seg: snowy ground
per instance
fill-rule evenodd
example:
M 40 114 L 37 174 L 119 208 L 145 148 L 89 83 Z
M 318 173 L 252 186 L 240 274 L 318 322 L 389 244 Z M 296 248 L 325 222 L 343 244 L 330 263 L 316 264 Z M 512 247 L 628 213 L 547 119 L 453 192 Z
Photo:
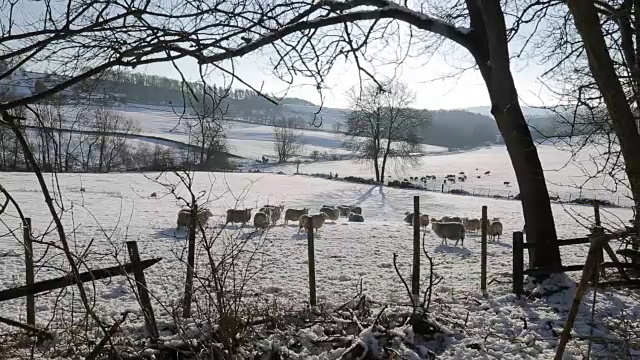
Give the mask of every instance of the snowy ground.
M 363 208 L 365 223 L 347 223 L 343 219 L 324 225 L 316 239 L 316 279 L 319 299 L 337 304 L 350 300 L 361 277 L 367 295 L 383 303 L 406 302 L 404 289 L 392 266 L 393 253 L 398 253 L 401 270 L 408 276 L 411 259 L 412 228 L 402 222 L 402 212 L 412 209 L 412 195 L 421 195 L 421 210 L 432 216 L 458 216 L 479 217 L 482 204 L 488 206 L 489 216 L 501 218 L 505 227 L 503 240 L 488 245 L 489 280 L 497 279 L 489 285 L 487 299 L 479 291 L 479 273 L 480 245 L 478 236 L 470 235 L 462 247 L 444 246 L 428 229 L 426 245 L 436 264 L 436 272 L 445 278 L 434 293 L 439 305 L 433 309 L 466 324 L 464 332 L 450 341 L 440 359 L 459 359 L 483 356 L 516 359 L 551 358 L 566 315 L 573 291 L 564 291 L 548 298 L 519 300 L 510 294 L 511 250 L 510 234 L 523 226 L 520 204 L 516 201 L 469 197 L 360 185 L 296 176 L 264 174 L 198 173 L 196 177 L 197 189 L 206 191 L 215 200 L 207 204 L 215 216 L 209 222 L 210 227 L 220 222 L 226 209 L 235 206 L 256 208 L 266 203 L 283 203 L 288 207 L 309 207 L 315 212 L 323 204 L 357 204 Z M 126 261 L 124 240 L 137 240 L 143 259 L 162 257 L 163 261 L 145 271 L 159 320 L 168 320 L 167 307 L 177 302 L 184 286 L 184 268 L 178 258 L 185 247 L 184 234 L 174 232 L 176 212 L 181 206 L 170 196 L 162 196 L 163 188 L 139 174 L 59 174 L 63 201 L 67 210 L 64 217 L 67 232 L 79 250 L 93 240 L 87 261 L 90 267 L 115 266 L 114 253 L 118 250 L 117 261 Z M 256 294 L 272 294 L 301 303 L 307 298 L 307 252 L 305 236 L 296 234 L 297 227 L 280 224 L 266 232 L 266 246 L 260 262 L 266 266 L 249 284 Z M 30 174 L 1 173 L 0 181 L 22 206 L 25 215 L 32 218 L 36 235 L 44 232 L 51 223 L 34 177 Z M 6 232 L 19 227 L 17 218 L 4 214 L 2 219 L 7 228 L 0 239 L 3 255 L 0 259 L 2 289 L 23 284 L 22 246 Z M 611 336 L 606 319 L 617 319 L 623 310 L 633 322 L 640 318 L 640 303 L 635 293 L 613 291 L 599 297 L 596 335 Z M 121 277 L 100 283 L 96 289 L 100 312 L 106 316 L 115 315 L 125 309 L 139 309 L 127 279 Z M 573 218 L 577 215 L 592 216 L 592 209 L 585 207 L 552 205 L 559 237 L 570 238 L 584 235 L 588 232 Z M 54 295 L 42 295 L 36 299 L 38 324 L 47 323 L 53 316 Z M 25 317 L 23 300 L 0 302 L 0 313 L 22 321 Z M 586 252 L 583 246 L 563 247 L 563 264 L 579 264 L 584 262 Z M 632 216 L 625 208 L 603 211 L 603 221 L 615 228 Z M 576 325 L 578 335 L 588 335 L 589 307 L 584 305 Z M 571 342 L 569 350 L 579 358 L 586 342 L 578 340 Z M 47 268 L 36 273 L 36 280 L 51 277 L 56 271 Z M 483 353 L 466 345 L 482 342 Z M 253 226 L 238 230 L 229 227 L 229 232 L 252 232 Z M 43 245 L 35 245 L 36 259 L 43 254 Z M 142 328 L 141 316 L 133 323 Z M 147 197 L 153 191 L 159 194 L 158 198 Z M 528 327 L 525 331 L 522 318 L 526 319 Z M 77 191 L 83 185 L 87 192 Z
M 191 116 L 182 114 L 184 108 L 173 108 L 169 106 L 143 105 L 131 104 L 113 107 L 113 109 L 136 121 L 141 130 L 141 134 L 161 137 L 189 143 L 189 137 L 184 125 Z M 273 141 L 273 128 L 269 126 L 231 121 L 227 121 L 229 129 L 227 136 L 229 151 L 234 154 L 251 159 L 259 159 L 263 156 L 274 156 Z M 303 140 L 305 144 L 303 154 L 309 156 L 315 149 L 321 153 L 326 152 L 330 154 L 348 154 L 349 152 L 342 148 L 343 135 L 329 132 L 308 130 L 302 130 Z M 422 150 L 431 153 L 446 151 L 446 148 L 424 145 Z M 77 110 L 69 107 L 68 116 L 72 117 Z
M 512 196 L 518 194 L 518 186 L 513 168 L 505 146 L 495 145 L 489 148 L 482 148 L 466 152 L 433 154 L 421 157 L 417 166 L 402 169 L 391 165 L 387 173 L 387 179 L 402 179 L 414 176 L 437 175 L 437 180 L 426 183 L 429 189 L 440 191 L 444 177 L 448 174 L 466 173 L 468 177 L 466 181 L 445 185 L 445 191 L 452 189 L 462 189 L 474 194 Z M 592 174 L 596 172 L 590 157 L 596 154 L 593 149 L 586 149 L 577 160 L 570 161 L 571 155 L 567 150 L 551 145 L 538 145 L 538 150 L 551 196 L 559 195 L 565 201 L 581 196 L 593 198 L 605 199 L 623 206 L 631 206 L 632 202 L 625 196 L 630 193 L 623 187 L 615 188 L 614 184 L 600 176 L 588 181 L 584 171 Z M 340 177 L 349 176 L 373 177 L 369 164 L 362 164 L 349 160 L 324 163 L 313 163 L 301 165 L 299 170 L 304 173 L 338 173 Z M 275 166 L 274 171 L 295 172 L 295 166 Z M 485 171 L 490 171 L 490 175 L 485 175 Z M 582 192 L 578 189 L 582 185 Z M 505 181 L 510 183 L 505 186 Z

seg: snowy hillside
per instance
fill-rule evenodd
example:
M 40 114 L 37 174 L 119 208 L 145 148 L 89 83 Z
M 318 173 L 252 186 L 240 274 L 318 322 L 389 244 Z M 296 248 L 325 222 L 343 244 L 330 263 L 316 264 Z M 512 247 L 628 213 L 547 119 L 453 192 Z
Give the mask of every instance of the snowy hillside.
M 387 174 L 390 179 L 402 179 L 414 176 L 436 175 L 437 179 L 426 184 L 428 188 L 440 191 L 445 175 L 456 174 L 464 171 L 468 178 L 465 182 L 448 183 L 445 187 L 446 191 L 453 189 L 462 189 L 474 194 L 488 195 L 515 196 L 519 192 L 516 177 L 508 154 L 504 146 L 495 145 L 489 148 L 483 148 L 467 152 L 432 154 L 422 157 L 416 167 L 411 167 L 401 170 L 391 165 Z M 549 145 L 539 145 L 538 149 L 551 197 L 558 195 L 565 201 L 581 196 L 604 199 L 623 205 L 632 205 L 632 201 L 625 196 L 631 195 L 625 186 L 617 186 L 601 176 L 589 180 L 585 171 L 593 175 L 596 171 L 592 157 L 598 158 L 596 150 L 587 148 L 576 160 L 571 161 L 571 154 L 568 150 Z M 373 173 L 368 165 L 359 164 L 352 161 L 338 161 L 327 163 L 314 163 L 301 165 L 300 171 L 304 173 L 337 173 L 343 177 L 348 175 L 366 177 L 372 177 Z M 273 170 L 289 172 L 293 171 L 292 166 L 278 166 Z M 490 174 L 484 175 L 487 170 Z
M 462 246 L 443 245 L 430 230 L 426 231 L 426 249 L 434 259 L 436 273 L 445 280 L 434 289 L 434 314 L 466 326 L 439 345 L 443 349 L 438 359 L 471 359 L 493 354 L 509 354 L 512 359 L 551 359 L 573 295 L 573 283 L 567 282 L 569 289 L 546 298 L 520 300 L 510 293 L 511 251 L 510 234 L 523 226 L 520 204 L 512 201 L 467 197 L 342 183 L 297 176 L 254 174 L 196 173 L 196 190 L 205 190 L 212 200 L 207 205 L 215 215 L 208 223 L 213 227 L 220 223 L 228 207 L 252 207 L 283 202 L 287 208 L 307 206 L 316 212 L 322 204 L 355 203 L 363 208 L 365 223 L 349 223 L 343 219 L 326 223 L 316 238 L 316 281 L 320 303 L 341 304 L 353 297 L 358 281 L 362 278 L 363 292 L 382 305 L 406 303 L 406 293 L 393 268 L 393 254 L 397 252 L 401 271 L 408 277 L 411 260 L 412 228 L 402 221 L 402 213 L 412 208 L 412 195 L 421 195 L 421 211 L 436 217 L 444 215 L 478 217 L 482 205 L 488 205 L 489 217 L 499 217 L 505 226 L 503 239 L 488 245 L 489 280 L 488 296 L 484 297 L 479 290 L 480 241 L 476 235 L 469 235 Z M 62 198 L 73 212 L 67 212 L 63 219 L 69 230 L 74 228 L 73 246 L 81 249 L 91 241 L 92 246 L 85 258 L 88 267 L 110 266 L 126 259 L 125 240 L 137 240 L 143 259 L 162 257 L 163 261 L 144 271 L 159 324 L 172 323 L 172 310 L 181 295 L 184 284 L 184 232 L 175 232 L 175 214 L 181 208 L 172 195 L 164 196 L 165 189 L 139 174 L 60 174 Z M 302 306 L 307 297 L 307 235 L 297 234 L 297 224 L 279 224 L 266 232 L 260 260 L 263 267 L 249 282 L 248 289 L 257 298 L 268 296 Z M 99 315 L 110 319 L 126 309 L 135 313 L 123 331 L 137 337 L 144 325 L 134 293 L 127 278 L 117 276 L 109 281 L 98 281 L 95 288 Z M 2 183 L 21 205 L 25 215 L 32 218 L 36 237 L 47 229 L 51 222 L 35 179 L 32 174 L 4 173 Z M 599 297 L 595 321 L 597 335 L 609 333 L 607 319 L 626 313 L 632 320 L 640 317 L 640 305 L 625 291 L 610 291 Z M 591 208 L 553 205 L 559 237 L 566 238 L 581 236 L 587 232 L 572 216 L 592 216 Z M 1 286 L 7 288 L 22 282 L 24 264 L 22 256 L 1 256 L 0 260 Z M 69 305 L 70 298 L 57 299 L 57 293 L 36 296 L 37 323 L 44 324 L 64 316 L 64 312 L 54 312 L 56 301 Z M 563 247 L 563 264 L 583 264 L 586 252 L 584 246 Z M 24 319 L 24 301 L 20 299 L 0 302 L 0 313 Z M 628 210 L 617 209 L 603 214 L 603 223 L 619 227 L 617 218 L 627 219 L 632 215 Z M 577 334 L 586 334 L 591 318 L 589 307 L 582 307 L 576 325 Z M 11 237 L 2 237 L 0 245 L 5 253 L 23 254 L 21 244 Z M 587 343 L 580 337 L 570 343 L 568 351 L 579 358 Z M 51 267 L 37 272 L 37 279 L 47 278 L 59 273 Z M 312 358 L 303 346 L 297 359 L 329 359 L 329 354 Z M 19 227 L 19 220 L 2 215 L 9 228 Z M 164 326 L 161 335 L 164 341 L 175 339 L 170 330 Z M 198 269 L 206 268 L 206 255 L 201 253 L 197 259 Z M 44 245 L 34 248 L 36 259 L 44 253 Z M 246 236 L 255 229 L 250 225 L 238 231 Z M 609 354 L 614 350 L 596 348 L 595 352 Z M 237 233 L 234 225 L 225 230 L 230 234 Z M 519 341 L 504 341 L 505 333 Z M 157 198 L 147 197 L 152 191 L 159 193 Z M 426 358 L 413 353 L 412 359 Z M 83 185 L 87 192 L 77 191 Z M 578 272 L 569 275 L 575 280 Z
M 161 137 L 184 142 L 189 142 L 189 137 L 184 128 L 182 116 L 183 108 L 172 108 L 167 106 L 128 105 L 113 108 L 117 111 L 137 121 L 143 134 Z M 227 138 L 230 152 L 249 159 L 258 159 L 264 155 L 269 156 L 274 156 L 273 141 L 273 127 L 248 123 L 229 121 Z M 304 151 L 306 156 L 315 150 L 328 153 L 343 154 L 349 153 L 342 148 L 343 135 L 329 132 L 310 130 L 302 130 L 305 147 Z M 423 147 L 425 152 L 436 152 L 445 151 L 445 148 L 426 145 Z

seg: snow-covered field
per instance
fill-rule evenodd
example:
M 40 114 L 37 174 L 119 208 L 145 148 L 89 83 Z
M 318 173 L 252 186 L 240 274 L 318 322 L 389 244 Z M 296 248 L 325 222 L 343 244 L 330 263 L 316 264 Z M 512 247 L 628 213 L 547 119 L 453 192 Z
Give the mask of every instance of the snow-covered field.
M 230 147 L 229 151 L 237 155 L 251 159 L 259 159 L 264 155 L 268 156 L 274 154 L 273 143 L 273 128 L 269 126 L 238 122 L 228 122 L 229 130 L 227 136 L 228 143 Z M 172 112 L 170 107 L 130 106 L 116 108 L 116 110 L 138 121 L 144 134 L 164 137 L 185 142 L 189 142 L 188 135 L 181 126 L 176 127 L 179 121 L 179 116 Z M 343 135 L 329 132 L 306 130 L 302 130 L 304 144 L 304 155 L 308 155 L 315 150 L 323 153 L 348 154 L 349 152 L 342 148 Z M 445 151 L 446 148 L 424 145 L 424 152 L 434 152 Z
M 189 143 L 189 136 L 184 125 L 185 119 L 191 117 L 187 114 L 183 119 L 183 108 L 173 108 L 168 106 L 140 105 L 131 104 L 124 106 L 117 106 L 112 109 L 136 121 L 141 130 L 141 134 L 160 137 Z M 274 156 L 273 141 L 273 127 L 256 124 L 232 121 L 228 121 L 227 142 L 231 153 L 250 159 L 259 159 L 263 156 Z M 320 153 L 337 154 L 348 154 L 349 152 L 342 148 L 343 135 L 329 132 L 308 130 L 302 130 L 304 145 L 303 155 L 308 155 L 317 149 Z M 445 148 L 435 146 L 423 145 L 423 150 L 430 153 L 443 152 Z M 70 118 L 77 110 L 69 107 Z
M 495 199 L 468 197 L 361 185 L 288 175 L 221 173 L 196 173 L 196 190 L 205 190 L 212 201 L 207 205 L 214 214 L 208 225 L 216 227 L 227 209 L 234 206 L 257 208 L 266 203 L 283 203 L 288 207 L 309 207 L 315 212 L 323 204 L 357 204 L 363 208 L 365 223 L 348 223 L 342 219 L 324 225 L 315 240 L 317 289 L 320 302 L 343 303 L 355 295 L 356 284 L 362 278 L 365 293 L 381 303 L 406 302 L 405 290 L 392 268 L 393 253 L 397 253 L 401 269 L 408 278 L 411 260 L 412 228 L 401 221 L 403 212 L 412 209 L 412 195 L 421 195 L 421 211 L 436 217 L 445 215 L 479 217 L 482 205 L 488 205 L 489 217 L 499 217 L 505 225 L 504 236 L 499 242 L 488 244 L 489 286 L 487 298 L 480 293 L 480 242 L 477 236 L 469 235 L 462 247 L 445 246 L 427 229 L 426 247 L 436 263 L 435 271 L 445 279 L 435 290 L 436 305 L 433 310 L 465 325 L 463 332 L 448 340 L 442 359 L 492 358 L 517 359 L 548 359 L 552 357 L 573 293 L 571 289 L 545 298 L 517 299 L 510 293 L 511 253 L 511 233 L 523 227 L 520 202 Z M 89 267 L 112 266 L 118 261 L 126 261 L 125 240 L 137 240 L 143 259 L 162 257 L 162 261 L 145 271 L 159 322 L 168 321 L 170 306 L 178 302 L 184 285 L 184 265 L 180 260 L 185 246 L 184 233 L 175 233 L 175 216 L 181 205 L 170 195 L 164 196 L 165 189 L 140 174 L 60 174 L 59 178 L 67 233 L 80 253 L 91 240 L 92 246 L 86 257 Z M 297 234 L 297 226 L 280 224 L 266 232 L 261 264 L 265 266 L 248 285 L 256 295 L 270 294 L 302 304 L 307 298 L 307 236 Z M 36 236 L 47 230 L 51 221 L 33 174 L 0 173 L 0 181 L 22 206 L 25 215 L 32 218 Z M 596 336 L 610 336 L 610 323 L 624 312 L 627 318 L 637 322 L 640 317 L 640 303 L 635 293 L 611 291 L 598 297 Z M 103 316 L 115 316 L 126 308 L 139 312 L 135 296 L 124 276 L 97 285 L 98 309 Z M 23 284 L 23 265 L 21 245 L 15 238 L 5 234 L 0 240 L 3 254 L 0 259 L 2 289 Z M 575 220 L 576 214 L 592 217 L 592 209 L 585 207 L 552 205 L 560 238 L 570 238 L 584 235 L 588 232 Z M 576 324 L 575 340 L 570 343 L 569 350 L 578 359 L 586 344 L 579 336 L 586 336 L 590 317 L 589 306 L 583 306 Z M 43 325 L 53 317 L 54 293 L 37 297 L 37 322 Z M 24 302 L 20 299 L 0 303 L 0 313 L 22 321 L 25 317 Z M 631 212 L 625 209 L 603 210 L 603 221 L 614 228 L 631 217 Z M 572 246 L 562 248 L 564 265 L 584 263 L 585 247 Z M 8 230 L 19 229 L 19 220 L 4 213 L 2 219 Z M 243 229 L 227 228 L 229 233 L 248 233 L 254 231 L 251 225 Z M 36 279 L 40 281 L 55 272 L 50 269 L 37 272 Z M 34 250 L 36 259 L 43 254 L 45 246 L 36 244 Z M 497 172 L 498 162 L 483 165 Z M 143 327 L 141 315 L 131 326 Z M 481 343 L 483 350 L 479 351 L 468 344 Z M 454 168 L 464 170 L 471 164 L 461 163 Z M 197 262 L 202 265 L 206 260 L 200 253 Z M 158 192 L 158 198 L 149 198 L 150 192 Z M 83 185 L 87 192 L 77 191 Z
M 437 180 L 426 183 L 428 188 L 440 191 L 444 177 L 448 174 L 466 173 L 468 177 L 466 181 L 446 185 L 444 190 L 455 189 L 462 189 L 474 194 L 512 196 L 519 192 L 514 170 L 505 147 L 500 145 L 494 145 L 491 147 L 456 153 L 435 153 L 421 157 L 417 166 L 401 168 L 390 166 L 387 171 L 387 179 L 402 179 L 414 176 L 437 175 Z M 565 201 L 580 196 L 610 200 L 623 206 L 631 206 L 632 202 L 625 196 L 630 194 L 625 187 L 615 187 L 610 180 L 602 176 L 587 181 L 584 169 L 590 174 L 596 173 L 591 157 L 597 154 L 594 149 L 586 149 L 576 160 L 571 160 L 571 154 L 568 150 L 551 145 L 538 145 L 538 150 L 551 196 L 559 195 Z M 362 164 L 349 160 L 324 163 L 306 163 L 300 166 L 300 172 L 311 174 L 316 173 L 338 173 L 340 177 L 349 176 L 372 177 L 373 173 L 369 164 Z M 289 165 L 275 167 L 274 171 L 294 172 L 296 167 Z M 490 171 L 490 175 L 485 175 L 485 171 Z M 506 186 L 503 182 L 510 182 Z

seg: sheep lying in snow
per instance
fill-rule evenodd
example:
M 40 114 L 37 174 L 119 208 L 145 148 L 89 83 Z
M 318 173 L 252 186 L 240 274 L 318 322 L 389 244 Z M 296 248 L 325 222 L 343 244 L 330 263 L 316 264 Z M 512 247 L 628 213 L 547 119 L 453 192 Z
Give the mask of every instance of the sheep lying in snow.
M 328 219 L 334 221 L 338 219 L 340 215 L 340 211 L 339 210 L 332 207 L 324 207 L 324 206 L 320 209 L 320 213 L 324 213 L 327 214 Z
M 481 220 L 477 219 L 471 219 L 465 218 L 463 220 L 463 224 L 466 232 L 476 232 L 481 230 Z
M 266 228 L 270 225 L 271 221 L 270 216 L 268 213 L 260 211 L 261 212 L 257 212 L 254 216 L 254 227 L 259 228 Z
M 317 234 L 319 227 L 320 229 L 328 218 L 328 216 L 325 212 L 320 214 L 308 215 L 304 214 L 299 217 L 299 227 L 298 234 L 303 227 L 307 232 L 312 231 L 315 229 Z M 309 226 L 309 218 L 311 221 L 311 229 Z
M 433 231 L 435 232 L 437 236 L 443 239 L 443 243 L 447 244 L 447 239 L 456 240 L 455 246 L 457 246 L 459 240 L 463 248 L 464 246 L 465 230 L 463 224 L 456 222 L 442 222 L 436 221 L 431 223 Z
M 362 215 L 361 214 L 357 214 L 352 212 L 348 216 L 348 221 L 351 222 L 364 222 L 364 219 Z
M 495 241 L 497 236 L 497 240 L 499 241 L 502 234 L 503 229 L 503 225 L 502 224 L 498 218 L 494 218 L 490 223 L 488 231 L 488 235 L 491 240 Z
M 302 215 L 304 215 L 308 214 L 309 208 L 298 209 L 294 209 L 290 208 L 286 210 L 284 217 L 285 224 L 288 224 L 288 221 L 298 221 Z
M 251 216 L 252 208 L 242 210 L 230 209 L 227 210 L 227 215 L 226 222 L 229 223 L 240 223 L 245 224 L 251 220 Z
M 183 228 L 187 229 L 190 227 L 191 217 L 191 209 L 183 209 L 178 212 L 177 225 L 176 230 Z M 204 208 L 200 208 L 198 211 L 196 227 L 199 225 L 204 226 L 207 222 L 209 218 L 213 215 L 208 209 Z

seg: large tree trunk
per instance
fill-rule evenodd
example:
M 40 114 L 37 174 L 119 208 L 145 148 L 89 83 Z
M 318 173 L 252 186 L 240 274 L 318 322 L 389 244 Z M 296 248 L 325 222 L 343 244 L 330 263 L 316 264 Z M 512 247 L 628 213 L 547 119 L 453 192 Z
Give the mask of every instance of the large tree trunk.
M 640 138 L 634 116 L 616 72 L 600 26 L 600 21 L 592 0 L 568 0 L 568 6 L 574 18 L 576 27 L 582 38 L 588 58 L 590 69 L 606 104 L 613 127 L 619 140 L 624 159 L 626 172 L 636 206 L 636 223 L 638 223 L 638 215 L 640 208 Z
M 518 182 L 525 221 L 527 228 L 527 243 L 544 244 L 529 250 L 529 267 L 540 267 L 561 266 L 561 261 L 553 215 L 545 179 L 536 148 L 519 104 L 517 92 L 510 68 L 508 46 L 504 16 L 498 0 L 478 0 L 477 5 L 468 1 L 473 30 L 478 32 L 479 44 L 483 43 L 487 45 L 479 47 L 473 52 L 488 89 L 492 105 L 492 111 L 507 148 Z

